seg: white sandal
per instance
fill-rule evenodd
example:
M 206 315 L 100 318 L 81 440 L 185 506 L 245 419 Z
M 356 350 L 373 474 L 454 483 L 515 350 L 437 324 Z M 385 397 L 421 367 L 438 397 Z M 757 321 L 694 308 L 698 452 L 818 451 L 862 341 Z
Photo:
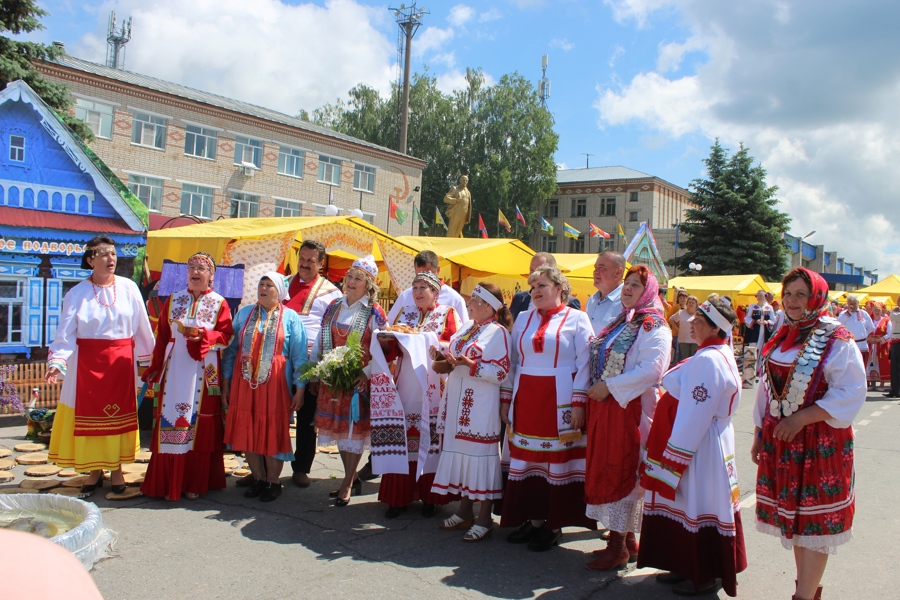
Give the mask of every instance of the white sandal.
M 467 529 L 474 525 L 476 519 L 464 519 L 454 513 L 452 516 L 444 520 L 439 527 L 441 530 L 448 530 Z
M 476 524 L 472 526 L 464 536 L 463 540 L 467 542 L 479 542 L 491 536 L 494 529 L 493 525 L 489 527 L 484 527 Z

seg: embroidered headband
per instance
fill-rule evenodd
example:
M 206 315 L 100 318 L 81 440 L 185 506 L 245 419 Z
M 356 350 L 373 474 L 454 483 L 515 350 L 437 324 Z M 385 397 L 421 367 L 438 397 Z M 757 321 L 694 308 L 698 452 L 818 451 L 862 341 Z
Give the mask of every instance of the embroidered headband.
M 478 285 L 473 289 L 472 294 L 485 302 L 489 305 L 497 312 L 503 305 L 503 303 L 487 290 Z
M 351 269 L 355 268 L 363 271 L 367 278 L 373 281 L 377 278 L 378 272 L 378 268 L 374 258 L 372 255 L 368 255 L 355 260 L 352 265 Z
M 192 261 L 204 263 L 209 269 L 211 273 L 215 273 L 216 267 L 215 263 L 211 255 L 204 252 L 198 252 L 191 256 L 188 260 L 189 265 Z
M 284 302 L 290 298 L 284 276 L 277 272 L 268 272 L 263 275 L 260 280 L 265 279 L 269 279 L 275 286 L 278 292 L 279 301 Z
M 437 292 L 439 292 L 441 288 L 441 284 L 439 278 L 430 271 L 423 271 L 415 276 L 413 280 L 413 285 L 418 281 L 425 282 Z
M 109 251 L 115 252 L 115 246 L 107 244 L 100 244 L 90 249 L 90 256 L 94 257 L 111 252 Z
M 717 326 L 728 335 L 731 334 L 733 326 L 710 302 L 706 301 L 699 305 L 699 310 Z

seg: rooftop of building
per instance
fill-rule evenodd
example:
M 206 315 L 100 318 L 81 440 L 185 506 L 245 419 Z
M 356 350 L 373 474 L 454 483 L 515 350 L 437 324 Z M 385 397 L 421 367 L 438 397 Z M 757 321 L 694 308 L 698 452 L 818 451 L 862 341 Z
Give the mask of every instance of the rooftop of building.
M 559 184 L 616 180 L 639 179 L 652 178 L 653 176 L 633 169 L 621 166 L 605 166 L 601 167 L 568 169 L 559 169 L 557 173 L 557 181 Z
M 267 108 L 149 76 L 125 70 L 112 68 L 64 54 L 54 62 L 65 67 L 107 78 L 131 85 L 148 89 L 241 114 L 278 123 L 324 136 L 378 150 L 390 154 L 408 159 L 419 160 L 392 149 L 377 145 L 358 138 L 352 137 L 289 115 Z

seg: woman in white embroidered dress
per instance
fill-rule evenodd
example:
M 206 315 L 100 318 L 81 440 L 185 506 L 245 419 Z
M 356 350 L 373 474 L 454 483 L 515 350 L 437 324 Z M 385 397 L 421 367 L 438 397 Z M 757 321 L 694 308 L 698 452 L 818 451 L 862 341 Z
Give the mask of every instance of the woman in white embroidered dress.
M 136 360 L 148 361 L 153 348 L 153 334 L 139 289 L 132 280 L 115 275 L 117 257 L 114 241 L 107 237 L 99 236 L 88 241 L 81 268 L 93 270 L 91 276 L 71 289 L 65 296 L 56 337 L 50 348 L 46 381 L 52 385 L 64 378 L 50 443 L 49 460 L 62 467 L 73 468 L 80 472 L 90 471 L 89 480 L 81 487 L 84 494 L 103 486 L 102 469 L 112 470 L 111 481 L 114 491 L 124 491 L 125 485 L 120 465 L 133 462 L 139 446 L 136 395 Z
M 375 302 L 379 288 L 376 280 L 378 269 L 373 256 L 369 255 L 355 261 L 345 276 L 343 287 L 344 295 L 331 303 L 324 316 L 319 336 L 310 354 L 311 360 L 317 360 L 335 347 L 344 346 L 353 330 L 360 334 L 364 368 L 356 383 L 359 403 L 354 407 L 353 393 L 334 390 L 313 380 L 309 384 L 311 392 L 318 395 L 316 418 L 319 445 L 337 444 L 344 469 L 344 476 L 339 489 L 330 493 L 339 508 L 349 505 L 351 494 L 361 494 L 361 480 L 357 479 L 356 469 L 363 453 L 370 444 L 369 377 L 370 345 L 372 333 L 386 324 L 385 311 Z
M 226 485 L 224 470 L 220 352 L 230 342 L 233 333 L 230 309 L 222 296 L 213 291 L 215 265 L 212 257 L 204 253 L 196 253 L 187 262 L 187 289 L 173 293 L 163 304 L 152 362 L 142 378 L 148 382 L 159 382 L 158 402 L 155 411 L 155 424 L 151 445 L 152 457 L 141 489 L 144 495 L 179 500 L 182 494 L 192 500 L 212 489 L 224 489 Z
M 437 505 L 442 505 L 451 501 L 444 495 L 431 493 L 440 450 L 437 435 L 438 403 L 430 407 L 419 376 L 413 371 L 413 364 L 429 364 L 424 349 L 418 357 L 410 357 L 408 347 L 400 345 L 395 339 L 378 335 L 378 341 L 387 361 L 394 362 L 393 372 L 406 422 L 408 473 L 387 473 L 382 476 L 377 499 L 389 505 L 384 517 L 389 519 L 396 518 L 413 501 L 422 500 L 422 516 L 429 517 L 435 513 Z M 461 325 L 453 307 L 440 305 L 437 301 L 442 282 L 428 270 L 415 275 L 412 285 L 412 294 L 415 304 L 401 308 L 394 323 L 405 325 L 421 333 L 435 333 L 439 342 L 446 343 Z M 428 458 L 420 470 L 418 463 L 420 440 L 424 436 L 428 443 Z M 420 432 L 426 422 L 429 429 Z
M 718 578 L 729 596 L 736 596 L 736 574 L 746 569 L 747 563 L 740 514 L 740 497 L 735 460 L 734 428 L 731 420 L 739 405 L 742 383 L 729 340 L 735 318 L 734 311 L 721 300 L 701 304 L 689 322 L 685 322 L 699 348 L 693 357 L 676 365 L 663 376 L 662 385 L 666 391 L 657 406 L 642 467 L 641 484 L 645 489 L 638 567 L 653 567 L 669 571 L 656 576 L 661 583 L 675 583 L 674 592 L 681 595 L 714 593 L 719 587 Z
M 467 529 L 464 541 L 475 542 L 489 537 L 493 531 L 491 512 L 494 500 L 502 497 L 502 481 L 499 450 L 502 424 L 500 418 L 500 386 L 506 379 L 510 369 L 509 344 L 509 330 L 512 326 L 512 319 L 499 288 L 492 283 L 482 283 L 474 288 L 468 302 L 468 313 L 472 318 L 451 341 L 446 353 L 433 352 L 437 370 L 452 370 L 446 384 L 441 418 L 443 438 L 441 452 L 432 491 L 439 494 L 454 494 L 462 496 L 458 510 L 439 527 L 445 530 Z M 474 501 L 480 501 L 477 520 L 474 511 Z M 440 367 L 441 363 L 447 363 L 447 369 Z
M 559 543 L 562 527 L 570 526 L 595 527 L 595 522 L 584 515 L 585 439 L 582 433 L 586 395 L 592 326 L 586 313 L 566 306 L 571 289 L 568 281 L 557 268 L 544 265 L 529 276 L 533 309 L 519 313 L 513 328 L 511 343 L 511 375 L 502 386 L 501 419 L 512 427 L 506 441 L 509 452 L 509 478 L 503 500 L 501 527 L 520 527 L 506 539 L 511 543 L 526 543 L 532 551 L 544 551 Z
M 637 265 L 627 271 L 621 294 L 622 312 L 591 341 L 590 387 L 587 414 L 588 427 L 587 476 L 585 485 L 586 515 L 610 529 L 607 547 L 593 552 L 597 557 L 586 565 L 591 570 L 609 570 L 626 566 L 628 561 L 638 559 L 635 535 L 640 529 L 642 490 L 638 485 L 638 470 L 658 398 L 657 386 L 668 365 L 672 336 L 658 298 L 658 282 L 647 266 Z

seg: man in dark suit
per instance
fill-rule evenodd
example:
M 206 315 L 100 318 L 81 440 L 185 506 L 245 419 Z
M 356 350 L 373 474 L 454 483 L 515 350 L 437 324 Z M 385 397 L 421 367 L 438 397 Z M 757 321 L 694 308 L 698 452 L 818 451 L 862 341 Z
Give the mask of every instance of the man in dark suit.
M 519 313 L 531 308 L 531 299 L 530 292 L 526 290 L 518 292 L 514 295 L 509 307 L 514 323 Z M 549 252 L 539 252 L 532 257 L 529 268 L 529 275 L 541 266 L 546 265 L 557 267 L 556 259 Z M 568 303 L 569 308 L 581 309 L 580 301 L 576 297 L 571 297 Z

